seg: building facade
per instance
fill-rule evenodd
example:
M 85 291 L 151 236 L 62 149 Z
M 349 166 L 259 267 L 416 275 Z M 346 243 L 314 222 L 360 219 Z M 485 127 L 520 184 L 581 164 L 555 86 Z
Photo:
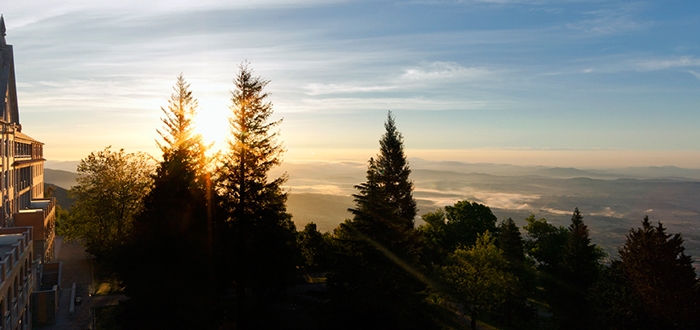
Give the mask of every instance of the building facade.
M 0 227 L 29 226 L 35 227 L 36 241 L 42 244 L 37 251 L 43 262 L 51 262 L 54 258 L 55 199 L 44 199 L 44 172 L 43 143 L 34 139 L 23 133 L 20 121 L 15 77 L 13 47 L 6 43 L 6 32 L 4 17 L 0 16 L 0 90 L 6 91 L 4 101 L 0 103 Z
M 55 209 L 55 198 L 44 198 L 44 172 L 43 143 L 23 133 L 20 121 L 15 75 L 13 47 L 6 43 L 6 31 L 4 17 L 0 16 L 0 90 L 5 92 L 4 102 L 0 102 L 0 316 L 0 330 L 11 329 L 31 329 L 33 317 L 38 324 L 49 324 L 54 320 L 57 303 L 56 296 L 60 279 L 60 264 L 54 263 Z M 32 310 L 36 311 L 36 315 L 32 316 Z M 58 276 L 53 275 L 57 270 Z
M 37 286 L 35 267 L 39 264 L 33 261 L 34 256 L 32 227 L 14 227 L 12 228 L 0 228 L 0 329 L 31 329 L 32 319 L 30 304 L 32 295 Z

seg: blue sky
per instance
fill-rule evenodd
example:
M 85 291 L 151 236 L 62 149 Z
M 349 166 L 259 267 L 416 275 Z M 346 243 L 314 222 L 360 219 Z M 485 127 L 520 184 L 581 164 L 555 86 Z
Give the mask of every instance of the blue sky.
M 233 78 L 241 61 L 248 60 L 256 73 L 271 81 L 268 87 L 277 117 L 285 119 L 280 128 L 288 160 L 367 159 L 376 153 L 388 109 L 393 111 L 409 157 L 483 162 L 582 167 L 670 165 L 700 168 L 700 4 L 696 1 L 332 1 L 301 0 L 241 1 L 151 1 L 146 5 L 139 1 L 29 1 L 3 4 L 8 43 L 14 45 L 21 119 L 26 133 L 46 143 L 45 157 L 57 160 L 76 160 L 107 145 L 157 154 L 155 143 L 162 106 L 166 105 L 176 76 L 182 72 L 200 103 L 200 129 L 208 140 L 223 140 Z

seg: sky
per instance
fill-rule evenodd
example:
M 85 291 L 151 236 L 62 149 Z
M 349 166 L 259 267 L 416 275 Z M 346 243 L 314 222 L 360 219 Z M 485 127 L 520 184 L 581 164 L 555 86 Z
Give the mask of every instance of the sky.
M 274 106 L 274 119 L 283 118 L 279 136 L 287 150 L 285 161 L 366 160 L 377 153 L 388 110 L 392 111 L 404 139 L 407 156 L 435 160 L 575 167 L 676 166 L 700 169 L 700 2 L 677 0 L 655 1 L 553 1 L 547 0 L 419 1 L 266 0 L 138 1 L 27 0 L 2 3 L 8 43 L 13 45 L 22 131 L 45 143 L 44 156 L 51 160 L 78 160 L 106 146 L 159 155 L 155 142 L 163 113 L 177 76 L 182 73 L 199 101 L 198 130 L 218 148 L 225 148 L 232 81 L 242 62 L 248 61 L 255 74 L 270 81 L 266 89 Z

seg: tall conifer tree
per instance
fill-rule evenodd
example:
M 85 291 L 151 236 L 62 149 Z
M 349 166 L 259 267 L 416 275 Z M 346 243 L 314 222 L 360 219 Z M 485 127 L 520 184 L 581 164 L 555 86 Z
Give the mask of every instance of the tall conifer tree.
M 161 108 L 164 114 L 162 130 L 157 130 L 163 141 L 157 143 L 163 153 L 163 159 L 157 166 L 153 188 L 145 200 L 144 210 L 136 219 L 133 233 L 121 259 L 122 270 L 121 275 L 125 285 L 125 290 L 130 299 L 126 304 L 125 327 L 131 328 L 211 328 L 217 324 L 215 286 L 213 282 L 211 221 L 209 217 L 208 176 L 205 170 L 207 160 L 205 154 L 207 147 L 203 144 L 201 136 L 195 133 L 193 120 L 197 110 L 198 104 L 182 75 L 177 80 L 167 108 Z M 199 279 L 199 285 L 192 285 L 192 279 Z
M 683 240 L 680 234 L 671 235 L 666 233 L 666 228 L 660 223 L 656 226 L 652 226 L 648 217 L 644 217 L 641 228 L 630 230 L 624 246 L 619 250 L 621 265 L 629 287 L 635 298 L 639 300 L 646 314 L 642 318 L 646 319 L 650 327 L 658 328 L 697 329 L 700 325 L 700 285 L 693 264 L 692 258 L 684 253 Z
M 379 327 L 402 328 L 424 328 L 426 319 L 422 319 L 427 310 L 422 307 L 422 296 L 418 293 L 426 286 L 421 280 L 421 270 L 418 264 L 420 244 L 418 233 L 414 229 L 413 219 L 416 214 L 416 204 L 412 196 L 413 185 L 408 178 L 410 171 L 403 150 L 403 139 L 395 126 L 393 117 L 390 112 L 385 126 L 386 130 L 380 141 L 381 148 L 378 157 L 369 159 L 366 177 L 367 181 L 354 187 L 359 190 L 354 196 L 356 207 L 349 210 L 354 217 L 340 225 L 336 232 L 341 250 L 338 269 L 329 277 L 329 285 L 335 297 L 336 309 L 343 311 L 342 315 L 336 315 L 336 324 L 341 324 L 341 328 L 374 328 Z
M 587 225 L 583 221 L 583 217 L 579 209 L 575 207 L 568 230 L 568 238 L 563 250 L 560 269 L 555 269 L 554 275 L 559 277 L 562 282 L 556 282 L 549 288 L 553 298 L 553 307 L 556 318 L 560 321 L 563 328 L 574 329 L 590 329 L 591 313 L 591 306 L 586 300 L 588 288 L 597 280 L 600 272 L 600 261 L 605 255 L 599 247 L 591 242 Z
M 403 137 L 396 127 L 394 118 L 390 110 L 385 125 L 385 132 L 380 141 L 380 153 L 377 157 L 376 162 L 377 172 L 379 184 L 382 185 L 387 195 L 385 201 L 395 214 L 397 221 L 402 221 L 407 228 L 413 228 L 415 218 L 417 214 L 416 202 L 413 198 L 412 194 L 413 188 L 413 182 L 408 178 L 411 172 L 403 150 Z
M 216 182 L 216 189 L 220 196 L 226 231 L 223 239 L 228 243 L 224 248 L 224 261 L 235 291 L 237 328 L 265 327 L 270 318 L 260 314 L 271 295 L 289 284 L 298 261 L 296 245 L 296 230 L 290 214 L 286 212 L 287 195 L 280 186 L 288 179 L 286 175 L 269 180 L 268 173 L 272 168 L 281 164 L 284 148 L 277 141 L 278 133 L 272 131 L 282 120 L 270 121 L 273 111 L 272 103 L 267 100 L 269 94 L 263 91 L 269 81 L 253 75 L 253 71 L 244 62 L 234 80 L 235 89 L 232 93 L 230 122 L 231 136 L 228 142 L 229 150 L 225 155 Z

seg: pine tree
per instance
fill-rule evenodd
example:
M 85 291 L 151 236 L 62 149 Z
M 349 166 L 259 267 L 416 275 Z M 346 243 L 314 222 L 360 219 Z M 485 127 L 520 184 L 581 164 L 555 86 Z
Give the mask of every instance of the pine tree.
M 691 257 L 685 254 L 681 234 L 666 234 L 666 228 L 659 222 L 657 226 L 652 226 L 648 217 L 644 217 L 641 228 L 630 230 L 624 245 L 619 251 L 622 267 L 634 296 L 640 301 L 644 310 L 654 326 L 668 328 L 695 328 L 700 325 L 700 302 L 698 294 L 698 282 Z
M 583 217 L 578 208 L 575 208 L 571 219 L 571 223 L 568 229 L 569 234 L 568 239 L 563 251 L 562 260 L 562 275 L 568 282 L 581 290 L 585 290 L 589 286 L 596 280 L 600 270 L 600 260 L 605 256 L 601 249 L 596 245 L 591 243 L 588 226 L 583 222 Z
M 389 208 L 396 212 L 395 216 L 402 221 L 407 228 L 413 228 L 415 219 L 417 212 L 416 202 L 413 198 L 412 194 L 413 188 L 413 183 L 408 179 L 411 172 L 403 150 L 403 137 L 401 133 L 397 131 L 394 118 L 390 110 L 385 125 L 385 132 L 380 141 L 380 154 L 377 156 L 376 163 L 379 184 L 382 185 L 387 195 L 386 202 Z
M 518 227 L 512 219 L 513 218 L 509 218 L 501 222 L 498 228 L 498 235 L 496 238 L 496 245 L 503 251 L 503 255 L 508 262 L 506 269 L 518 279 L 517 283 L 512 285 L 512 289 L 507 293 L 505 302 L 497 310 L 499 317 L 508 325 L 524 327 L 534 321 L 536 314 L 527 302 L 528 297 L 535 291 L 536 283 L 534 270 L 530 265 L 526 264 L 524 241 Z
M 521 265 L 525 261 L 524 242 L 519 229 L 511 217 L 501 223 L 498 229 L 497 245 L 503 252 L 504 256 L 508 261 L 510 263 L 516 265 Z
M 424 318 L 425 311 L 422 307 L 423 296 L 418 294 L 425 286 L 419 264 L 420 237 L 413 227 L 413 219 L 416 213 L 412 192 L 413 184 L 407 179 L 410 172 L 403 151 L 403 143 L 401 135 L 396 129 L 393 118 L 389 112 L 385 133 L 380 142 L 381 149 L 377 159 L 370 158 L 365 182 L 356 186 L 358 192 L 353 195 L 356 207 L 348 210 L 353 214 L 352 220 L 346 220 L 336 231 L 335 236 L 341 249 L 337 269 L 329 278 L 328 284 L 334 296 L 334 307 L 344 312 L 335 316 L 335 323 L 341 323 L 343 328 L 366 328 L 387 327 L 400 328 L 425 327 Z
M 227 270 L 235 290 L 237 326 L 241 328 L 265 325 L 260 323 L 265 320 L 261 314 L 254 325 L 252 320 L 263 310 L 256 305 L 267 303 L 274 292 L 278 292 L 291 282 L 298 259 L 296 244 L 296 230 L 290 214 L 286 212 L 287 195 L 280 186 L 288 179 L 286 175 L 268 181 L 268 173 L 272 168 L 281 164 L 284 148 L 277 142 L 278 132 L 270 132 L 282 122 L 269 120 L 274 111 L 272 105 L 267 99 L 269 94 L 263 91 L 269 81 L 254 76 L 247 63 L 243 63 L 234 81 L 235 89 L 232 93 L 231 118 L 230 116 L 231 137 L 228 143 L 229 151 L 225 154 L 216 182 L 217 191 L 221 199 L 221 205 L 227 230 L 222 238 L 227 243 L 222 259 L 226 260 Z
M 213 255 L 211 220 L 209 216 L 208 176 L 205 170 L 207 160 L 204 154 L 207 148 L 203 143 L 200 135 L 194 133 L 194 118 L 198 104 L 182 75 L 179 75 L 167 108 L 161 108 L 164 114 L 162 130 L 157 130 L 163 141 L 157 143 L 163 154 L 163 159 L 157 166 L 153 188 L 145 199 L 144 210 L 136 219 L 133 233 L 121 259 L 122 269 L 121 274 L 129 300 L 125 306 L 124 324 L 127 328 L 186 327 L 210 328 L 216 325 L 216 297 L 212 265 Z M 200 280 L 200 285 L 182 285 L 196 278 Z
M 599 262 L 605 255 L 596 245 L 591 243 L 588 226 L 584 224 L 582 213 L 575 207 L 568 230 L 568 237 L 562 253 L 561 268 L 555 269 L 553 273 L 560 281 L 552 284 L 549 289 L 550 293 L 553 297 L 552 303 L 556 318 L 560 320 L 562 327 L 572 329 L 586 329 L 590 327 L 591 313 L 591 307 L 586 300 L 587 290 L 598 278 L 601 267 Z

